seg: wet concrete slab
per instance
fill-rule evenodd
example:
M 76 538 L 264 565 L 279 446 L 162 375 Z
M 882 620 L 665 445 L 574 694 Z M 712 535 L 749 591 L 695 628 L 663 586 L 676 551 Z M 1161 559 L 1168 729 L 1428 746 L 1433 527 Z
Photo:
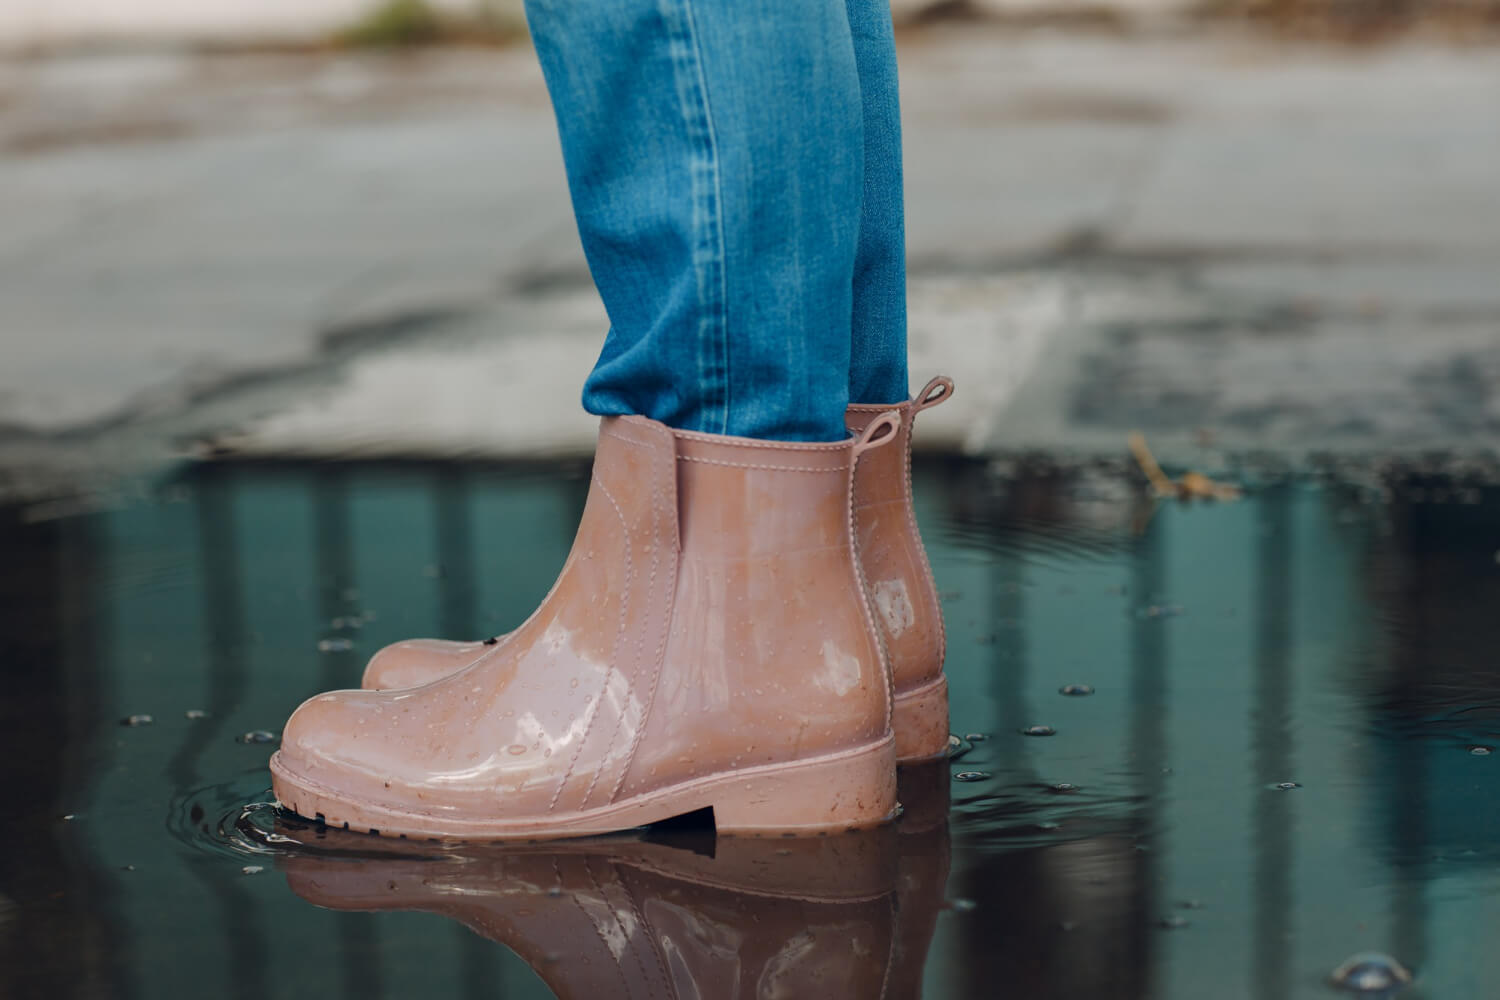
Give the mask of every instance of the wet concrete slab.
M 1500 306 L 1500 125 L 1489 97 L 1500 88 L 1495 50 L 1414 41 L 1369 49 L 1280 44 L 1234 35 L 1123 39 L 959 25 L 904 33 L 902 41 L 915 370 L 961 374 L 956 402 L 932 414 L 926 446 L 974 453 L 1021 448 L 1116 450 L 1125 425 L 1153 430 L 1169 451 L 1205 432 L 1238 447 L 1281 450 L 1477 449 L 1497 428 L 1494 352 Z M 228 441 L 257 454 L 461 452 L 498 455 L 587 449 L 590 426 L 571 405 L 605 327 L 573 231 L 551 117 L 532 55 L 523 49 L 400 56 L 144 53 L 7 60 L 0 70 L 0 297 L 6 302 L 0 393 L 0 464 L 11 484 L 192 453 L 196 441 Z M 530 421 L 499 421 L 499 400 L 535 401 Z M 387 405 L 401 370 L 412 373 L 400 412 Z

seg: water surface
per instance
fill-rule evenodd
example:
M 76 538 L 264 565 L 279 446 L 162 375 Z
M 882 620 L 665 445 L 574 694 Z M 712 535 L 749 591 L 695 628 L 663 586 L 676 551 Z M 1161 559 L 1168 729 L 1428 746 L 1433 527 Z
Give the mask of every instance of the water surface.
M 1118 470 L 938 463 L 918 469 L 919 509 L 947 614 L 956 760 L 902 777 L 907 814 L 895 831 L 835 845 L 726 846 L 680 831 L 524 852 L 372 847 L 278 820 L 269 808 L 266 763 L 283 719 L 309 694 L 355 684 L 370 652 L 402 636 L 483 636 L 517 624 L 545 593 L 566 553 L 587 486 L 581 466 L 230 464 L 200 466 L 102 510 L 0 509 L 0 649 L 5 669 L 0 765 L 9 793 L 0 828 L 0 996 L 322 995 L 508 997 L 641 995 L 639 984 L 590 979 L 610 954 L 627 954 L 644 984 L 681 956 L 730 955 L 784 987 L 817 962 L 825 991 L 936 997 L 1289 998 L 1333 996 L 1326 976 L 1352 953 L 1388 951 L 1417 973 L 1407 996 L 1478 997 L 1500 992 L 1500 543 L 1500 489 L 1482 483 L 1408 478 L 1362 486 L 1307 480 L 1259 482 L 1239 503 L 1152 506 Z M 660 969 L 630 951 L 645 925 Z

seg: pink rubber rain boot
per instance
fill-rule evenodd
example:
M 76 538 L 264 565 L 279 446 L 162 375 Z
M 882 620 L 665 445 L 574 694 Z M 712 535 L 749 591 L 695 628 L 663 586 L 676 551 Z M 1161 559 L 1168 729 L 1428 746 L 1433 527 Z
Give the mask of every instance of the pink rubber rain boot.
M 946 754 L 948 734 L 947 684 L 942 672 L 944 661 L 944 627 L 937 594 L 912 509 L 910 466 L 911 435 L 916 414 L 947 399 L 953 388 L 951 379 L 941 376 L 932 379 L 918 396 L 899 407 L 852 405 L 846 413 L 847 426 L 859 433 L 876 417 L 893 409 L 901 414 L 901 428 L 894 444 L 860 463 L 855 475 L 856 515 L 860 556 L 880 625 L 889 649 L 895 683 L 896 710 L 894 724 L 899 762 L 909 763 Z M 395 643 L 376 652 L 363 674 L 363 689 L 392 690 L 423 685 L 468 666 L 507 637 L 501 636 L 481 641 L 414 639 Z
M 918 396 L 900 408 L 901 422 L 894 445 L 869 454 L 854 479 L 854 500 L 858 550 L 869 597 L 888 652 L 894 680 L 894 728 L 899 762 L 912 763 L 945 756 L 948 749 L 949 721 L 947 680 L 943 672 L 945 653 L 945 627 L 936 587 L 914 514 L 911 483 L 911 438 L 916 414 L 947 399 L 952 391 L 952 380 L 942 376 L 932 379 Z M 845 422 L 853 433 L 861 434 L 883 417 L 884 407 L 856 405 L 848 408 Z
M 590 492 L 571 554 L 550 594 L 527 622 L 466 668 L 422 687 L 395 691 L 338 691 L 310 698 L 290 718 L 271 766 L 274 793 L 283 806 L 334 825 L 391 835 L 491 839 L 577 836 L 626 829 L 711 807 L 719 832 L 749 834 L 813 833 L 882 824 L 897 811 L 890 675 L 853 546 L 853 471 L 860 458 L 899 437 L 900 419 L 895 412 L 873 419 L 857 439 L 825 444 L 778 443 L 677 431 L 639 416 L 602 420 Z

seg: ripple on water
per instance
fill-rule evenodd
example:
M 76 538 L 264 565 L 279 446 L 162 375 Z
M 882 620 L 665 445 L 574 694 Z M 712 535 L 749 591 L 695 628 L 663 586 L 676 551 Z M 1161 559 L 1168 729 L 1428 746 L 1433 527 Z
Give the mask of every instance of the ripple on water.
M 384 857 L 397 856 L 420 859 L 452 856 L 457 846 L 382 837 L 336 830 L 289 812 L 276 803 L 270 789 L 265 786 L 266 772 L 258 768 L 233 781 L 197 788 L 173 800 L 167 824 L 169 832 L 179 841 L 199 851 L 226 858 L 251 859 L 253 863 L 241 867 L 244 874 L 255 874 L 248 869 L 265 867 L 258 859 L 304 854 L 335 855 L 351 857 Z

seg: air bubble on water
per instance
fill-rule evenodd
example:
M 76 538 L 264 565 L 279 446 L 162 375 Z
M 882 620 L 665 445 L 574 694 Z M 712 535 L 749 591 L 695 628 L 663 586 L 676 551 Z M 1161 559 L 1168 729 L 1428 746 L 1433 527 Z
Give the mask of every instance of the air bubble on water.
M 975 770 L 971 771 L 966 770 L 955 773 L 953 776 L 954 781 L 970 782 L 986 780 L 992 776 L 989 772 L 979 771 Z
M 1085 684 L 1073 684 L 1069 683 L 1059 688 L 1059 693 L 1066 696 L 1077 697 L 1092 695 L 1095 690 L 1091 685 Z
M 974 900 L 965 898 L 956 898 L 948 901 L 947 908 L 954 912 L 963 913 L 972 912 L 977 908 L 977 904 Z
M 981 742 L 987 739 L 986 733 L 966 733 L 963 739 L 973 742 Z
M 348 651 L 353 648 L 353 641 L 347 638 L 338 637 L 336 638 L 328 638 L 321 640 L 317 643 L 317 651 L 325 653 Z
M 263 866 L 255 865 L 246 865 L 241 868 L 242 874 L 249 875 L 258 874 L 265 870 Z
M 1178 907 L 1187 910 L 1196 910 L 1204 908 L 1204 904 L 1201 900 L 1195 899 L 1186 899 L 1178 902 Z
M 278 737 L 274 732 L 263 730 L 252 730 L 244 733 L 237 737 L 237 742 L 244 744 L 266 744 L 276 742 Z
M 1330 982 L 1337 987 L 1352 992 L 1382 995 L 1387 995 L 1401 989 L 1412 981 L 1412 974 L 1393 957 L 1379 952 L 1364 952 L 1352 956 L 1335 969 L 1330 976 Z
M 1022 735 L 1036 737 L 1048 737 L 1056 734 L 1056 730 L 1052 726 L 1046 725 L 1033 725 L 1024 728 L 1020 731 Z
M 1483 745 L 1474 745 L 1469 748 L 1469 754 L 1476 756 L 1489 756 L 1493 751 L 1491 747 Z
M 1178 915 L 1170 915 L 1162 918 L 1158 922 L 1158 926 L 1164 929 L 1180 929 L 1189 926 L 1190 922 L 1185 918 Z
M 1080 786 L 1069 782 L 1059 782 L 1051 785 L 1050 790 L 1057 793 L 1064 794 L 1073 793 L 1080 790 Z
M 209 715 L 206 711 L 199 709 L 189 709 L 184 713 L 186 718 L 190 720 L 200 720 L 205 718 Z
M 67 821 L 71 821 L 76 818 L 76 814 L 71 813 L 61 816 L 62 820 Z
M 1270 785 L 1270 789 L 1285 791 L 1297 789 L 1303 787 L 1300 783 L 1292 781 L 1284 781 Z
M 154 720 L 152 716 L 148 714 L 133 714 L 121 719 L 119 724 L 125 727 L 139 727 L 152 724 Z
M 1035 828 L 1041 831 L 1050 832 L 1062 829 L 1062 824 L 1054 821 L 1040 821 L 1035 824 Z

